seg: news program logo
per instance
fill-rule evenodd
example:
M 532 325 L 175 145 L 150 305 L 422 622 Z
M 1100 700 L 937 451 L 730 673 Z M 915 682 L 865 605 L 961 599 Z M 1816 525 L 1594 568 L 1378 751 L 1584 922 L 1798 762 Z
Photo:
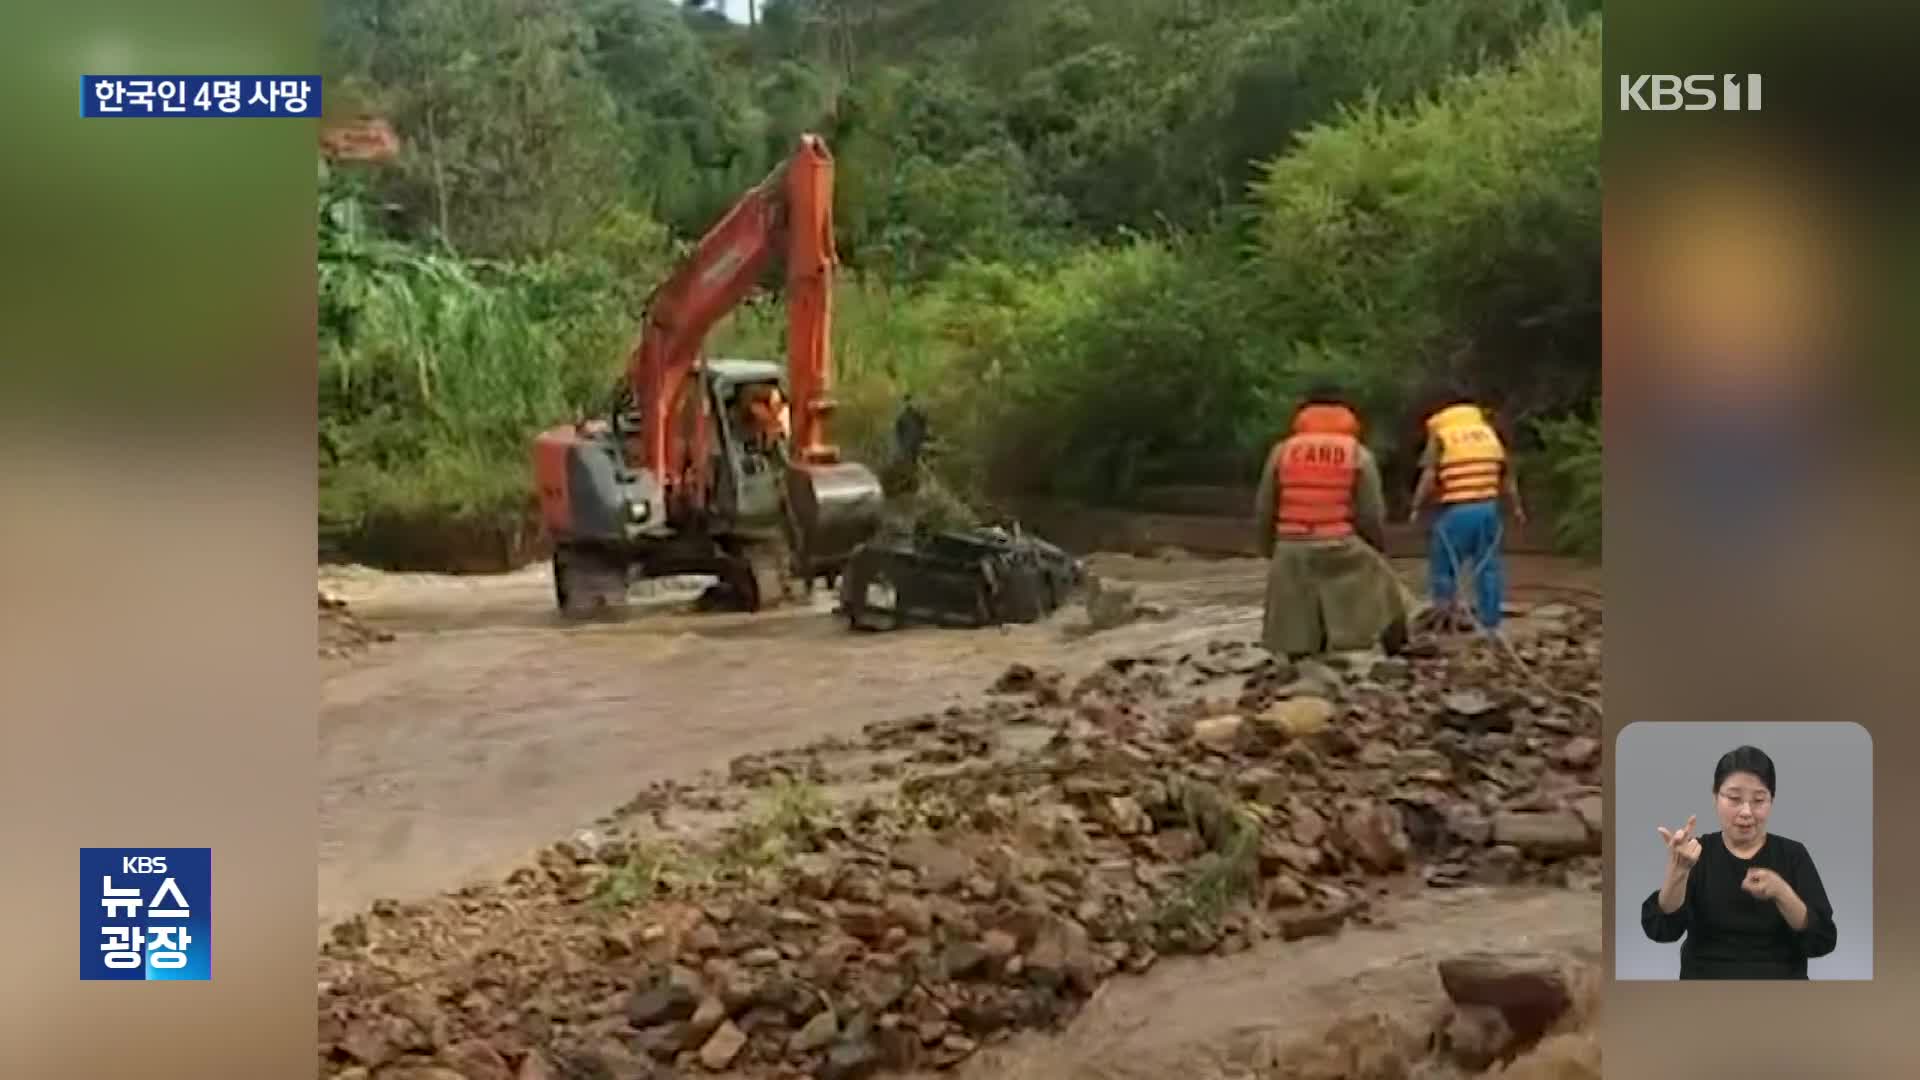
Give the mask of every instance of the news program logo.
M 211 919 L 211 848 L 81 848 L 80 853 L 80 968 L 82 980 L 206 981 L 210 979 Z
M 1619 77 L 1619 110 L 1627 111 L 1761 111 L 1763 77 L 1759 74 L 1713 76 L 1709 75 L 1623 75 Z

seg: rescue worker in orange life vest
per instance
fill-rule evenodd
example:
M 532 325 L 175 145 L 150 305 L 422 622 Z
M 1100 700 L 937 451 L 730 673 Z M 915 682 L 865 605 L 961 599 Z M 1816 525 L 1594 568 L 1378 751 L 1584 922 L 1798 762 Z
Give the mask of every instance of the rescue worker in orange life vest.
M 1384 556 L 1386 515 L 1378 466 L 1361 439 L 1359 418 L 1337 389 L 1323 386 L 1312 391 L 1294 414 L 1290 431 L 1271 451 L 1262 474 L 1255 509 L 1261 555 L 1269 558 L 1262 643 L 1269 651 L 1292 659 L 1327 651 L 1359 651 L 1381 646 L 1394 653 L 1405 643 L 1408 597 Z
M 1410 523 L 1430 501 L 1439 506 L 1429 529 L 1429 591 L 1435 607 L 1450 607 L 1461 585 L 1457 578 L 1464 573 L 1473 577 L 1476 619 L 1487 629 L 1497 629 L 1501 623 L 1504 592 L 1500 499 L 1510 499 L 1516 521 L 1524 526 L 1526 515 L 1512 464 L 1503 443 L 1484 410 L 1457 388 L 1447 388 L 1430 399 L 1420 473 L 1412 501 Z

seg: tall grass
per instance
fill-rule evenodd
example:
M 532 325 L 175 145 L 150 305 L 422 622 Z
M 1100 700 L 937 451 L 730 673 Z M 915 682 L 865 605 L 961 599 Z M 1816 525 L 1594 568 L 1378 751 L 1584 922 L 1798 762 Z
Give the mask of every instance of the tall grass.
M 528 440 L 542 427 L 574 418 L 606 398 L 616 371 L 626 322 L 617 290 L 601 268 L 560 262 L 515 266 L 460 260 L 373 238 L 357 227 L 352 202 L 330 206 L 319 261 L 320 326 L 320 504 L 323 539 L 347 540 L 381 518 L 485 522 L 522 516 L 531 503 Z
M 1534 425 L 1543 443 L 1540 456 L 1548 471 L 1543 484 L 1550 493 L 1556 546 L 1569 553 L 1596 560 L 1602 556 L 1603 460 L 1600 419 L 1569 416 L 1540 420 Z

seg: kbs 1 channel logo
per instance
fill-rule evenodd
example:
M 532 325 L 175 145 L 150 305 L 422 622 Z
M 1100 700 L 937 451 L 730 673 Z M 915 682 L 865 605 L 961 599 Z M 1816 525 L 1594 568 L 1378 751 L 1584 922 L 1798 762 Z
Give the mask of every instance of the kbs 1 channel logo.
M 82 980 L 209 981 L 210 977 L 211 923 L 211 848 L 81 848 L 80 853 L 80 974 Z

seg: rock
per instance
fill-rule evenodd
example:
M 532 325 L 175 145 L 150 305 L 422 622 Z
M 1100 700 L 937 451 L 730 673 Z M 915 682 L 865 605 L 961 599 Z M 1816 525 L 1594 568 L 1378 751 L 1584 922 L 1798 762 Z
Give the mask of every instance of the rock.
M 699 1055 L 701 1063 L 710 1070 L 718 1072 L 729 1067 L 747 1043 L 747 1035 L 731 1022 L 722 1023 L 701 1049 Z
M 1291 833 L 1295 842 L 1309 848 L 1318 847 L 1326 837 L 1327 826 L 1324 818 L 1315 811 L 1302 799 L 1296 796 L 1290 799 L 1288 805 L 1292 822 Z
M 1601 755 L 1601 744 L 1593 738 L 1582 736 L 1570 740 L 1560 748 L 1557 759 L 1562 766 L 1573 770 L 1582 770 L 1597 764 Z
M 857 1036 L 844 1036 L 831 1047 L 826 1060 L 817 1072 L 818 1080 L 861 1080 L 872 1075 L 881 1065 L 881 1057 L 870 1036 L 863 1033 Z
M 1115 796 L 1107 799 L 1105 819 L 1106 823 L 1119 836 L 1133 836 L 1152 832 L 1154 827 L 1151 819 L 1135 799 L 1124 796 Z
M 1300 661 L 1296 668 L 1296 677 L 1292 685 L 1298 693 L 1332 697 L 1343 682 L 1341 674 L 1331 667 L 1319 661 L 1309 659 Z
M 939 1053 L 935 1054 L 934 1062 L 937 1068 L 948 1068 L 972 1054 L 978 1047 L 978 1042 L 958 1034 L 947 1034 L 940 1042 Z
M 728 1012 L 723 1000 L 710 995 L 703 999 L 687 1024 L 687 1029 L 683 1043 L 687 1048 L 696 1047 L 704 1043 L 728 1017 Z
M 1572 1003 L 1567 976 L 1559 959 L 1538 954 L 1477 952 L 1459 955 L 1439 962 L 1439 975 L 1448 997 L 1458 1005 L 1490 1006 L 1499 1010 L 1516 1037 L 1525 1043 L 1535 1040 L 1566 1012 Z
M 555 1080 L 555 1074 L 544 1055 L 540 1051 L 534 1050 L 527 1053 L 516 1076 L 516 1080 Z
M 823 1005 L 819 991 L 800 980 L 786 977 L 774 977 L 765 982 L 757 989 L 752 1001 L 753 1006 L 773 1009 L 789 1020 L 797 1023 L 811 1018 Z
M 1570 734 L 1575 728 L 1575 723 L 1571 718 L 1559 713 L 1548 713 L 1534 717 L 1532 722 L 1537 728 L 1562 734 Z
M 873 1032 L 873 1042 L 879 1053 L 882 1067 L 893 1071 L 904 1072 L 914 1070 L 920 1065 L 922 1046 L 917 1033 L 898 1016 L 885 1016 Z
M 1289 738 L 1308 738 L 1328 729 L 1336 710 L 1332 702 L 1317 696 L 1305 696 L 1282 701 L 1271 706 L 1257 717 L 1257 722 L 1262 728 Z
M 431 1050 L 431 1046 L 414 1023 L 389 1014 L 379 1014 L 374 1016 L 358 1018 L 349 1024 L 339 1045 L 351 1058 L 370 1068 L 378 1068 L 410 1050 Z
M 837 1019 L 830 1009 L 817 1014 L 791 1038 L 789 1046 L 793 1053 L 802 1055 L 812 1053 L 831 1044 L 839 1033 Z
M 1350 808 L 1342 819 L 1342 837 L 1344 848 L 1366 868 L 1377 873 L 1391 872 L 1405 865 L 1410 847 L 1399 813 L 1393 806 L 1379 802 L 1372 802 Z
M 1495 843 L 1513 846 L 1528 856 L 1538 858 L 1557 858 L 1599 853 L 1599 844 L 1580 817 L 1570 812 L 1505 812 L 1495 816 L 1493 826 Z
M 635 993 L 627 1008 L 628 1020 L 637 1028 L 645 1028 L 669 1021 L 685 1020 L 692 1016 L 704 991 L 700 977 L 690 969 L 675 964 L 652 988 Z
M 1308 900 L 1309 895 L 1304 886 L 1295 878 L 1283 875 L 1268 881 L 1266 885 L 1266 903 L 1269 908 L 1287 908 L 1299 906 Z
M 1591 834 L 1598 836 L 1604 832 L 1605 816 L 1603 797 L 1597 795 L 1583 797 L 1574 804 L 1574 810 Z
M 993 877 L 985 874 L 972 874 L 967 877 L 962 891 L 968 898 L 979 901 L 990 901 L 999 894 L 1000 887 Z
M 1038 679 L 1038 671 L 1024 664 L 1013 663 L 995 682 L 989 690 L 994 693 L 1020 693 L 1032 689 Z
M 683 942 L 683 949 L 688 952 L 701 955 L 720 951 L 722 946 L 719 931 L 709 923 L 702 921 L 688 932 Z
M 757 976 L 730 960 L 715 959 L 709 962 L 707 971 L 716 993 L 730 1015 L 748 1006 L 758 996 L 760 984 Z
M 1030 980 L 1046 988 L 1055 989 L 1071 982 L 1085 993 L 1090 993 L 1097 979 L 1090 938 L 1084 927 L 1070 919 L 1053 915 L 1047 919 L 1036 934 L 1034 944 L 1025 955 L 1024 969 Z
M 1206 718 L 1195 723 L 1193 729 L 1193 740 L 1211 749 L 1223 752 L 1232 749 L 1237 742 L 1246 722 L 1242 716 L 1229 714 Z
M 863 947 L 859 941 L 849 936 L 836 934 L 828 938 L 816 947 L 807 964 L 808 975 L 815 983 L 830 984 L 837 980 L 849 961 L 860 952 Z
M 442 1055 L 442 1060 L 453 1070 L 468 1080 L 513 1080 L 514 1074 L 504 1058 L 487 1042 L 479 1040 L 467 1040 L 449 1047 Z
M 605 1077 L 609 1080 L 651 1080 L 657 1073 L 649 1059 L 635 1053 L 615 1039 L 608 1038 L 598 1041 L 579 1055 L 566 1071 L 571 1074 Z
M 882 940 L 891 925 L 886 912 L 882 908 L 867 904 L 851 904 L 842 902 L 838 908 L 839 920 L 843 929 L 854 938 L 869 943 Z
M 1516 1040 L 1499 1009 L 1481 1005 L 1456 1006 L 1443 1033 L 1447 1054 L 1459 1066 L 1473 1072 L 1481 1072 L 1503 1057 Z
M 1258 857 L 1261 872 L 1265 877 L 1277 874 L 1284 868 L 1290 868 L 1303 873 L 1311 873 L 1323 863 L 1324 856 L 1321 850 L 1285 841 L 1266 834 L 1261 839 Z
M 1466 803 L 1457 803 L 1447 807 L 1445 812 L 1446 826 L 1449 833 L 1463 843 L 1472 847 L 1485 847 L 1492 842 L 1494 831 L 1493 824 L 1473 805 Z
M 924 899 L 906 894 L 895 894 L 888 897 L 885 912 L 892 925 L 898 926 L 915 935 L 925 935 L 931 932 L 933 921 L 932 909 Z
M 834 886 L 833 896 L 840 900 L 860 904 L 877 905 L 882 902 L 885 892 L 884 886 L 876 877 L 867 873 L 843 873 Z
M 1018 951 L 1019 945 L 1018 939 L 1014 935 L 1003 930 L 995 929 L 986 932 L 981 939 L 981 946 L 987 957 L 997 964 L 1003 964 Z
M 739 962 L 748 968 L 768 967 L 778 964 L 781 959 L 781 954 L 778 949 L 770 947 L 756 947 L 748 950 L 739 955 Z
M 775 925 L 780 928 L 790 930 L 807 929 L 818 925 L 818 920 L 808 913 L 795 909 L 788 908 L 779 910 L 775 914 Z
M 1449 721 L 1471 732 L 1512 731 L 1512 717 L 1484 691 L 1473 689 L 1453 692 L 1443 696 L 1442 704 L 1449 714 Z
M 874 1013 L 882 1013 L 894 1007 L 912 988 L 913 980 L 906 976 L 879 971 L 870 971 L 861 978 L 853 989 L 853 995 L 862 1006 Z
M 1392 765 L 1393 771 L 1400 776 L 1444 782 L 1454 773 L 1452 763 L 1441 751 L 1427 748 L 1400 750 L 1393 758 Z
M 1352 916 L 1354 910 L 1351 905 L 1341 905 L 1335 907 L 1288 917 L 1281 921 L 1281 935 L 1284 941 L 1290 942 L 1311 937 L 1324 936 L 1334 933 Z
M 947 979 L 964 979 L 978 972 L 989 956 L 982 945 L 971 942 L 958 942 L 948 946 L 942 957 L 940 968 Z
M 839 862 L 830 854 L 809 852 L 795 856 L 790 866 L 790 871 L 796 884 L 796 890 L 801 896 L 817 900 L 826 899 L 832 895 L 840 872 Z
M 1201 853 L 1204 849 L 1203 841 L 1193 830 L 1184 828 L 1161 830 L 1152 839 L 1152 848 L 1165 860 L 1176 863 L 1188 861 Z
M 964 853 L 932 836 L 921 836 L 906 841 L 893 851 L 894 864 L 912 869 L 918 876 L 920 888 L 936 893 L 945 892 L 959 884 L 976 869 L 971 858 Z

